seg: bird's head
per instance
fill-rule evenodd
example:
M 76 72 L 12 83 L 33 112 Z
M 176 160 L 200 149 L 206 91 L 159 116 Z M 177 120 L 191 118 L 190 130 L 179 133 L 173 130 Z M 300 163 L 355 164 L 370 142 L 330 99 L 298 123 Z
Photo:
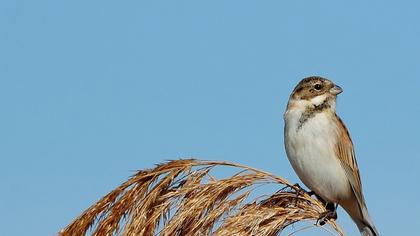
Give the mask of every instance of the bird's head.
M 299 82 L 293 91 L 289 99 L 288 109 L 297 106 L 301 108 L 311 108 L 323 105 L 328 105 L 335 109 L 335 104 L 336 96 L 343 91 L 340 87 L 336 85 L 331 81 L 327 79 L 317 76 L 312 76 L 304 79 Z

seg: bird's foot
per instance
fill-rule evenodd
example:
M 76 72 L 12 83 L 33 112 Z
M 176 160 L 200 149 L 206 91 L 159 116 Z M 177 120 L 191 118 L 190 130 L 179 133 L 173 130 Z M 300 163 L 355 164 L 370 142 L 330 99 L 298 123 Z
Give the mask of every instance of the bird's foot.
M 303 192 L 310 195 L 311 196 L 316 193 L 312 192 L 314 191 L 308 191 L 306 190 L 297 183 L 293 185 L 292 184 L 292 188 L 298 192 Z
M 336 212 L 336 210 L 338 206 L 338 204 L 334 204 L 333 202 L 327 202 L 325 208 L 328 210 L 326 211 Z M 337 215 L 336 218 L 334 219 L 337 219 Z
M 319 223 L 321 226 L 325 224 L 328 220 L 336 220 L 337 218 L 337 214 L 335 210 L 334 211 L 329 210 L 325 211 L 326 212 L 321 213 L 316 223 L 317 224 Z
M 297 205 L 299 196 L 301 192 L 306 192 L 306 193 L 308 192 L 301 187 L 299 187 L 301 186 L 297 183 L 293 185 L 294 189 L 295 189 L 296 193 L 294 204 L 296 207 Z

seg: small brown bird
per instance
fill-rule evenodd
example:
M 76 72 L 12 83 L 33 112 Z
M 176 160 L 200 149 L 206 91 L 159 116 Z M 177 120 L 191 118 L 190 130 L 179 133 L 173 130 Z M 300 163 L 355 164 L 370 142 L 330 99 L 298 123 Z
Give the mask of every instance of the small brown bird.
M 286 111 L 284 115 L 285 125 L 284 129 L 286 153 L 291 164 L 301 181 L 326 203 L 341 205 L 352 218 L 363 236 L 379 236 L 367 209 L 362 191 L 362 185 L 351 138 L 345 125 L 336 113 L 336 96 L 342 92 L 341 88 L 329 80 L 321 77 L 314 76 L 303 79 L 294 89 L 289 99 Z

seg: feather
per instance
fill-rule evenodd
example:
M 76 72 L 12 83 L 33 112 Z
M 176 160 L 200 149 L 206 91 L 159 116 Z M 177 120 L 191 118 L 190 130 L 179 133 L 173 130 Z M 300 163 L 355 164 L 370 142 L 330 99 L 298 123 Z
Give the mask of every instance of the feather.
M 334 119 L 334 120 L 338 127 L 337 140 L 335 151 L 337 157 L 340 161 L 340 163 L 345 172 L 351 187 L 352 191 L 357 202 L 357 210 L 358 216 L 352 215 L 355 209 L 346 209 L 356 223 L 360 231 L 363 236 L 378 236 L 379 234 L 374 225 L 368 212 L 365 201 L 362 191 L 362 186 L 359 169 L 357 163 L 354 150 L 352 141 L 347 128 L 344 123 L 336 113 Z M 344 208 L 349 208 L 349 205 L 344 204 Z M 354 204 L 350 204 L 350 207 L 354 207 Z
M 335 114 L 334 118 L 333 118 L 338 127 L 338 137 L 336 138 L 337 142 L 336 144 L 335 151 L 337 157 L 340 161 L 340 163 L 345 171 L 348 179 L 349 179 L 350 184 L 358 202 L 360 210 L 365 205 L 364 201 L 364 197 L 362 191 L 362 185 L 359 170 L 355 156 L 353 145 L 351 138 L 347 129 L 345 125 L 339 116 Z

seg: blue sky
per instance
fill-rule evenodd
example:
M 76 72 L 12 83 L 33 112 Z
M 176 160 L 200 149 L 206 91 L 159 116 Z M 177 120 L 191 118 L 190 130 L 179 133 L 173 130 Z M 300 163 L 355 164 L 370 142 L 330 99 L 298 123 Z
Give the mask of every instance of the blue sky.
M 298 180 L 286 158 L 283 143 L 283 115 L 289 94 L 299 80 L 309 75 L 320 75 L 330 78 L 344 89 L 338 100 L 338 112 L 347 124 L 354 141 L 368 207 L 380 232 L 384 235 L 414 235 L 417 231 L 420 190 L 418 186 L 420 163 L 419 153 L 420 79 L 420 5 L 414 1 L 353 1 L 344 3 L 335 1 L 224 1 L 31 1 L 16 0 L 0 2 L 0 156 L 1 160 L 0 219 L 3 235 L 53 235 L 94 202 L 125 180 L 137 169 L 148 168 L 165 160 L 186 157 L 235 161 L 280 175 L 294 182 Z M 342 210 L 338 221 L 349 235 L 357 235 L 356 227 Z

